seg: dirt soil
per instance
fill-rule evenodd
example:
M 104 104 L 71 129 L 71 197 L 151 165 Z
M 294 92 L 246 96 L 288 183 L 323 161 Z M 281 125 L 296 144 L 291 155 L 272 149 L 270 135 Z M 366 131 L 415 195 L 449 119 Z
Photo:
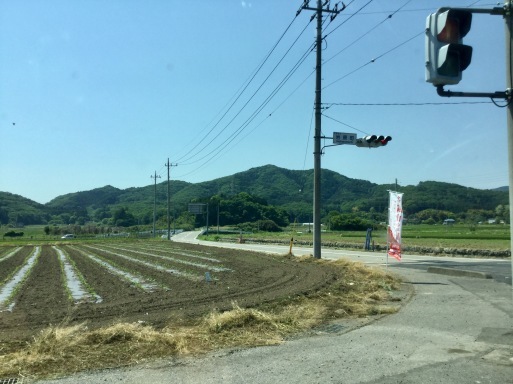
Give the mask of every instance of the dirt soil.
M 236 250 L 209 248 L 191 244 L 157 243 L 139 241 L 87 244 L 74 243 L 56 246 L 64 252 L 90 291 L 100 297 L 102 301 L 83 300 L 75 303 L 67 290 L 65 275 L 56 249 L 48 245 L 42 246 L 41 253 L 30 273 L 16 292 L 12 311 L 0 307 L 0 347 L 3 353 L 16 349 L 49 325 L 71 325 L 86 322 L 91 329 L 119 322 L 143 322 L 159 328 L 174 323 L 187 324 L 215 309 L 222 311 L 232 308 L 234 302 L 243 307 L 250 307 L 307 294 L 321 289 L 336 278 L 335 273 L 322 264 L 297 262 L 292 257 L 243 252 Z M 12 257 L 4 258 L 14 248 L 0 247 L 0 289 L 31 254 L 34 247 L 26 245 Z M 115 273 L 97 260 L 101 260 L 116 268 L 137 275 L 155 286 L 152 291 Z M 211 281 L 207 281 L 205 272 L 210 274 Z

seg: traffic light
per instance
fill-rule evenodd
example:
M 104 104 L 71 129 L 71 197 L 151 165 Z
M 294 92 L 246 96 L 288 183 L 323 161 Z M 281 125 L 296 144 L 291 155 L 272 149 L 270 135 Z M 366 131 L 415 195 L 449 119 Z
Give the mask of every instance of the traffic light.
M 460 9 L 440 8 L 437 12 L 428 16 L 426 22 L 425 54 L 426 62 L 426 81 L 431 83 L 436 86 L 441 85 L 457 84 L 461 81 L 462 73 L 470 64 L 472 55 L 472 47 L 463 44 L 463 38 L 469 31 L 471 27 L 472 17 L 472 12 Z
M 356 146 L 361 147 L 376 148 L 374 147 L 386 146 L 388 142 L 392 140 L 392 136 L 387 136 L 379 135 L 381 136 L 374 135 L 370 135 L 362 138 L 358 138 L 355 143 Z

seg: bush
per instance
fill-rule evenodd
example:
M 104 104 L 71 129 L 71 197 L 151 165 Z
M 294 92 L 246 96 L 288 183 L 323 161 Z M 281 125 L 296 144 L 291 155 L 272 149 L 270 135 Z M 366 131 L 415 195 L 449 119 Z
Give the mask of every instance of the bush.
M 12 237 L 10 238 L 18 237 L 22 237 L 24 234 L 24 232 L 20 232 L 10 231 L 4 234 L 4 237 Z
M 252 231 L 259 231 L 257 230 L 268 232 L 279 232 L 283 231 L 281 227 L 280 227 L 272 220 L 259 220 L 255 222 L 249 222 L 241 224 L 240 224 L 236 227 L 240 229 L 240 230 L 249 232 Z

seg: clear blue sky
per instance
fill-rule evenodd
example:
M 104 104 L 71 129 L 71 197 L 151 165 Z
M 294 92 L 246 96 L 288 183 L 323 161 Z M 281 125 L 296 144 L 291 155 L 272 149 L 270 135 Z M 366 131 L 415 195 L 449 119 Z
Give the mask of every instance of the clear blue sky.
M 310 22 L 311 10 L 295 15 L 304 0 L 219 0 L 213 1 L 137 0 L 0 0 L 0 191 L 12 192 L 44 204 L 59 195 L 110 185 L 118 188 L 139 187 L 154 183 L 150 177 L 156 171 L 165 180 L 167 159 L 179 165 L 171 168 L 171 179 L 196 183 L 218 178 L 267 164 L 298 170 L 313 168 L 313 117 L 315 52 L 308 52 L 315 39 L 315 20 Z M 392 135 L 393 140 L 387 147 L 371 150 L 350 146 L 328 147 L 322 159 L 322 166 L 349 177 L 384 184 L 414 185 L 427 179 L 448 182 L 479 188 L 492 188 L 508 185 L 506 111 L 483 99 L 440 98 L 424 78 L 424 31 L 426 17 L 440 6 L 494 7 L 493 1 L 347 0 L 348 7 L 334 21 L 325 21 L 325 33 L 322 98 L 324 103 L 347 104 L 459 103 L 455 105 L 403 105 L 377 106 L 333 105 L 325 110 L 321 128 L 326 138 L 337 132 Z M 448 89 L 472 91 L 503 91 L 505 87 L 504 21 L 500 16 L 474 15 L 473 25 L 464 42 L 474 46 L 473 59 L 460 84 Z M 285 34 L 258 73 L 254 73 L 286 30 Z M 463 102 L 483 102 L 479 104 L 459 104 Z

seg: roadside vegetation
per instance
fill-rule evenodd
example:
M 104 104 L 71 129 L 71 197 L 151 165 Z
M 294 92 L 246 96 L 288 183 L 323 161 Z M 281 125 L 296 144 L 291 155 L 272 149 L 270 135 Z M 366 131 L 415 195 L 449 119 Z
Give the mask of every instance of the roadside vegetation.
M 422 224 L 418 225 L 404 225 L 402 231 L 402 242 L 405 252 L 418 253 L 444 253 L 442 249 L 488 250 L 509 252 L 510 246 L 510 226 L 502 224 L 482 224 L 471 226 L 465 224 L 445 225 L 437 225 Z M 313 242 L 313 235 L 308 225 L 296 225 L 287 228 L 280 232 L 248 231 L 237 230 L 236 228 L 223 228 L 218 232 L 216 227 L 210 228 L 208 235 L 202 235 L 202 239 L 212 241 L 242 242 L 263 242 L 287 244 L 293 239 L 295 246 L 308 245 Z M 323 230 L 321 237 L 323 246 L 360 250 L 364 249 L 367 231 L 337 231 Z M 387 241 L 387 233 L 385 228 L 372 230 L 372 243 L 375 250 L 385 250 Z

